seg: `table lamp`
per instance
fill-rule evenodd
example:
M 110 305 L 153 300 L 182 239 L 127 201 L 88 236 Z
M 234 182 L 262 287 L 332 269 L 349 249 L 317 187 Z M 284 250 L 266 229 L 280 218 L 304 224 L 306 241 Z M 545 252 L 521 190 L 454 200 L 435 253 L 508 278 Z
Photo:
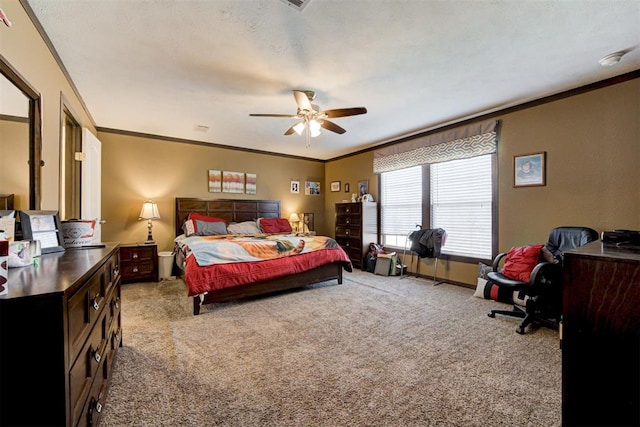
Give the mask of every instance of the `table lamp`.
M 144 244 L 154 244 L 155 242 L 152 236 L 152 220 L 160 219 L 158 208 L 156 203 L 151 201 L 145 201 L 143 204 L 140 215 L 139 214 L 139 220 L 144 219 L 148 221 L 147 229 L 148 227 L 148 235 L 147 240 Z

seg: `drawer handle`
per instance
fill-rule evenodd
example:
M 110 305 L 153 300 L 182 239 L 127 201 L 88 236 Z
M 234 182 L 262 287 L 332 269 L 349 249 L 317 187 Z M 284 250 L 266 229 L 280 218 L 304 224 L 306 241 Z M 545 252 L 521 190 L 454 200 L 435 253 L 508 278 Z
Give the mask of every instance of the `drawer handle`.
M 134 267 L 132 271 L 135 273 L 138 273 L 139 271 L 138 267 Z
M 120 297 L 117 297 L 113 302 L 114 307 L 117 309 L 119 309 L 119 303 Z
M 133 253 L 132 256 L 132 258 L 136 259 L 140 257 L 139 256 L 138 253 Z
M 101 359 L 101 356 L 98 351 L 95 351 L 93 355 L 94 360 L 99 363 Z
M 101 413 L 102 407 L 101 403 L 98 401 L 96 401 L 95 406 L 95 408 L 96 412 Z
M 94 310 L 97 311 L 100 309 L 100 305 L 98 301 L 98 300 L 100 297 L 99 293 L 98 295 L 97 293 L 93 300 L 92 305 Z

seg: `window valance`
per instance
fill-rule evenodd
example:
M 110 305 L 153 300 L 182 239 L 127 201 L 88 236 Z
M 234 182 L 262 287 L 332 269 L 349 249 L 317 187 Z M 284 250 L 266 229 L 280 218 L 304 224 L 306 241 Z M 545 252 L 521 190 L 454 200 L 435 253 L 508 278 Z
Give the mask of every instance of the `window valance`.
M 375 151 L 373 165 L 375 173 L 387 172 L 424 164 L 428 164 L 473 157 L 497 152 L 497 131 L 499 123 L 497 120 L 489 120 L 441 132 L 413 138 L 407 141 L 383 147 Z

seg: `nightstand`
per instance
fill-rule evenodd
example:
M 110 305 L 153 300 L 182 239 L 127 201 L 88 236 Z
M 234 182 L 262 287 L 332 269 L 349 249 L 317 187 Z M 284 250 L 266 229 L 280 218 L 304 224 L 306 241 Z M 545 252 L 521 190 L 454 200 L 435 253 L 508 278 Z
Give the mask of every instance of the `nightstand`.
M 127 282 L 158 281 L 158 257 L 156 244 L 124 244 L 120 246 L 120 262 L 122 282 Z

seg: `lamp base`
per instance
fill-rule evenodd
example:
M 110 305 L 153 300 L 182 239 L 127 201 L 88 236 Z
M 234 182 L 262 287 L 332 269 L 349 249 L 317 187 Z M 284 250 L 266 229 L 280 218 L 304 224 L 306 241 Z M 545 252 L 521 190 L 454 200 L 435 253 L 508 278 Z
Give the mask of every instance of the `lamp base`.
M 153 244 L 157 243 L 153 240 L 152 233 L 152 225 L 151 220 L 148 220 L 148 236 L 146 242 L 145 240 L 145 244 Z

